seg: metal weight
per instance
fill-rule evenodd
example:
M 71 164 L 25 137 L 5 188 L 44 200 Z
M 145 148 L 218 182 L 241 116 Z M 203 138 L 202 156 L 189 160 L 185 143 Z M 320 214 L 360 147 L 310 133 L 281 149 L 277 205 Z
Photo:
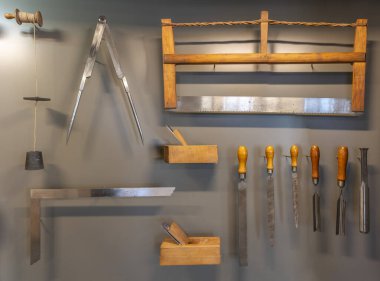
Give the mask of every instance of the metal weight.
M 26 154 L 25 170 L 39 170 L 44 169 L 44 166 L 42 152 L 40 151 L 28 151 Z

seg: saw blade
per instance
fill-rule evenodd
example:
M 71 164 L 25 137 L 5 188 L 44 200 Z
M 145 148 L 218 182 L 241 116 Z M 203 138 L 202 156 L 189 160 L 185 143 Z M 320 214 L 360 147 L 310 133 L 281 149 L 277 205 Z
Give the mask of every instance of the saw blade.
M 267 202 L 268 206 L 267 220 L 269 237 L 270 245 L 273 246 L 274 244 L 275 222 L 275 216 L 274 195 L 274 181 L 272 175 L 268 175 L 267 180 Z
M 239 258 L 239 262 L 240 266 L 248 266 L 247 255 L 247 193 L 247 186 L 245 180 L 241 180 L 238 185 L 238 242 Z
M 299 217 L 298 206 L 298 194 L 299 190 L 298 173 L 296 172 L 292 172 L 292 187 L 293 205 L 293 209 L 294 217 L 295 227 L 298 228 Z

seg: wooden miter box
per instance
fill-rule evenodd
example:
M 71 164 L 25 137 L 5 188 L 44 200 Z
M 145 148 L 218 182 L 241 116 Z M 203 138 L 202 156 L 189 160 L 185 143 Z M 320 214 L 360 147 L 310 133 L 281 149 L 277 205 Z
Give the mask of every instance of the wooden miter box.
M 173 222 L 169 225 L 164 222 L 163 227 L 167 233 L 172 237 L 170 238 L 166 238 L 162 243 L 160 249 L 160 266 L 179 265 L 213 265 L 220 264 L 221 259 L 220 254 L 220 237 L 189 237 L 177 223 Z
M 220 237 L 189 237 L 189 243 L 185 245 L 178 245 L 173 239 L 169 238 L 165 238 L 161 244 L 160 251 L 160 265 L 163 266 L 188 265 L 215 265 L 220 264 L 221 260 L 220 249 Z
M 163 146 L 163 154 L 165 162 L 172 164 L 177 163 L 209 163 L 213 164 L 218 163 L 218 149 L 217 145 L 188 145 L 186 141 L 182 135 L 177 129 L 173 129 L 168 126 L 169 129 L 173 135 L 182 145 L 167 145 Z

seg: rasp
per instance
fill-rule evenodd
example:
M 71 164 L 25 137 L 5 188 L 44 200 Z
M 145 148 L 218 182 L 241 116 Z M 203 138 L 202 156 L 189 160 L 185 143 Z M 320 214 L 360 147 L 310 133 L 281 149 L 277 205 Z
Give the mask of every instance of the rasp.
M 336 229 L 336 235 L 344 235 L 345 233 L 345 218 L 346 202 L 343 196 L 343 190 L 345 185 L 346 177 L 346 170 L 348 158 L 348 148 L 344 146 L 342 146 L 338 148 L 337 157 L 338 166 L 337 179 L 337 184 L 340 189 L 340 192 L 339 197 L 337 202 L 337 206 Z
M 237 154 L 239 163 L 238 169 L 239 179 L 238 187 L 237 194 L 238 192 L 237 201 L 237 206 L 238 224 L 237 222 L 238 230 L 237 228 L 238 236 L 238 244 L 239 266 L 248 266 L 247 249 L 247 189 L 246 176 L 247 170 L 246 165 L 248 154 L 247 148 L 244 146 L 239 146 Z
M 359 229 L 361 233 L 369 233 L 370 229 L 370 225 L 369 202 L 369 192 L 368 179 L 368 175 L 367 156 L 368 148 L 360 148 L 361 156 L 361 183 L 360 190 L 359 213 Z
M 298 193 L 299 195 L 299 185 L 297 169 L 298 152 L 298 148 L 296 145 L 292 145 L 290 149 L 291 162 L 292 180 L 292 189 L 293 209 L 295 227 L 298 228 L 299 218 Z
M 274 182 L 273 177 L 274 167 L 273 163 L 274 157 L 274 150 L 273 146 L 267 146 L 265 150 L 265 153 L 267 161 L 267 220 L 269 240 L 270 244 L 273 248 L 274 245 L 275 237 L 275 212 L 274 189 Z
M 312 181 L 315 188 L 315 191 L 313 195 L 313 231 L 316 232 L 316 231 L 320 232 L 321 230 L 320 204 L 320 197 L 318 191 L 317 186 L 319 182 L 319 167 L 320 151 L 318 146 L 314 145 L 312 145 L 310 149 L 310 155 L 312 166 Z

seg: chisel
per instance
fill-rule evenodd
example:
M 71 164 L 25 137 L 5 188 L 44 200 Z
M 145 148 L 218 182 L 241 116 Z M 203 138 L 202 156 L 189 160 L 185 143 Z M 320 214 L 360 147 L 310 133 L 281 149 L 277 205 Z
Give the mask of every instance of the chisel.
M 239 177 L 237 202 L 238 208 L 237 212 L 238 212 L 238 244 L 239 266 L 248 266 L 247 253 L 247 193 L 246 174 L 247 172 L 246 165 L 248 154 L 246 146 L 239 146 L 237 154 L 239 163 L 238 170 Z
M 368 175 L 367 156 L 368 148 L 360 148 L 361 156 L 361 183 L 360 190 L 359 213 L 359 228 L 360 232 L 365 234 L 370 232 L 370 226 L 369 203 L 369 192 L 368 179 Z
M 275 212 L 274 189 L 274 182 L 273 177 L 274 167 L 273 163 L 274 157 L 274 150 L 273 146 L 267 146 L 265 150 L 265 153 L 267 161 L 267 218 L 268 230 L 270 245 L 273 247 L 275 239 L 274 240 L 275 228 Z
M 315 188 L 315 190 L 313 196 L 313 231 L 316 232 L 316 231 L 320 232 L 321 230 L 320 204 L 320 197 L 318 191 L 317 186 L 319 182 L 319 167 L 320 151 L 318 146 L 314 145 L 312 145 L 310 150 L 310 154 L 312 166 L 312 181 Z
M 297 169 L 298 152 L 298 148 L 296 145 L 292 145 L 290 149 L 291 162 L 292 180 L 292 189 L 293 205 L 293 209 L 294 217 L 295 227 L 298 228 L 299 216 L 298 197 L 299 189 L 299 185 Z
M 336 235 L 344 235 L 345 233 L 345 218 L 346 202 L 343 196 L 343 189 L 345 185 L 346 177 L 346 169 L 348 157 L 348 148 L 344 146 L 342 146 L 338 148 L 337 157 L 338 165 L 337 180 L 337 184 L 340 189 L 340 193 L 339 197 L 337 201 L 337 206 L 336 229 Z

